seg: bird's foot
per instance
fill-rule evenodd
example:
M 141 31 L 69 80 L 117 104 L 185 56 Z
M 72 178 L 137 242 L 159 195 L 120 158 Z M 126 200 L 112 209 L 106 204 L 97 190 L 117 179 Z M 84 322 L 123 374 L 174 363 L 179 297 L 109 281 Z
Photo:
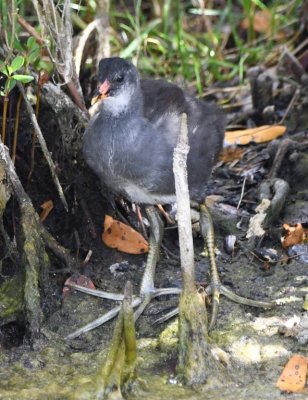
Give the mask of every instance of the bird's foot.
M 267 309 L 270 309 L 276 306 L 276 302 L 269 302 L 250 299 L 240 296 L 236 294 L 221 284 L 209 285 L 205 290 L 206 294 L 213 297 L 211 303 L 212 305 L 211 316 L 208 328 L 209 331 L 213 329 L 217 321 L 220 299 L 220 295 L 224 295 L 229 299 L 239 304 Z M 132 308 L 137 308 L 134 314 L 135 322 L 154 298 L 164 295 L 176 295 L 181 293 L 181 289 L 177 288 L 161 288 L 159 289 L 155 289 L 150 292 L 142 294 L 138 296 L 133 296 L 132 301 Z M 65 339 L 70 340 L 76 338 L 82 334 L 92 330 L 104 324 L 117 316 L 121 309 L 121 305 L 115 307 L 100 317 L 90 323 L 67 335 Z M 124 298 L 124 294 L 118 294 L 92 289 L 77 285 L 69 284 L 68 286 L 72 289 L 94 296 L 110 300 L 122 302 Z M 160 324 L 170 319 L 178 314 L 179 309 L 175 308 L 168 313 L 154 321 L 154 324 Z
M 213 285 L 209 285 L 205 290 L 207 295 L 212 295 L 211 318 L 208 327 L 208 331 L 211 331 L 214 327 L 217 321 L 218 315 L 220 296 L 222 294 L 230 300 L 239 304 L 246 305 L 259 308 L 270 309 L 276 306 L 276 302 L 270 302 L 255 300 L 243 297 L 238 295 L 230 290 L 220 283 Z
M 205 240 L 205 250 L 207 250 L 211 268 L 211 284 L 206 288 L 206 292 L 208 295 L 212 294 L 211 318 L 208 327 L 209 331 L 213 329 L 217 320 L 219 307 L 220 296 L 221 294 L 225 296 L 229 299 L 237 303 L 250 306 L 263 308 L 267 309 L 275 307 L 276 303 L 272 302 L 259 301 L 246 298 L 238 295 L 234 293 L 221 284 L 217 267 L 214 248 L 215 239 L 212 219 L 209 211 L 203 203 L 200 207 L 200 224 L 201 232 Z
M 243 297 L 238 295 L 220 283 L 219 285 L 210 285 L 206 287 L 205 291 L 206 295 L 212 297 L 211 302 L 211 316 L 210 321 L 208 325 L 208 331 L 211 331 L 214 327 L 217 321 L 218 317 L 219 305 L 220 299 L 220 295 L 224 295 L 226 297 L 230 300 L 239 304 L 255 307 L 261 308 L 268 309 L 274 308 L 277 304 L 276 302 L 270 302 L 255 300 Z M 160 324 L 165 322 L 177 315 L 179 312 L 179 308 L 177 307 L 154 321 L 154 324 Z
M 132 307 L 134 308 L 138 307 L 134 314 L 135 321 L 138 319 L 151 300 L 157 297 L 164 295 L 180 294 L 182 289 L 174 288 L 162 288 L 158 289 L 155 289 L 150 292 L 141 294 L 138 296 L 132 296 Z M 121 309 L 121 305 L 115 307 L 108 312 L 103 315 L 90 323 L 82 327 L 70 334 L 65 337 L 66 340 L 70 340 L 76 338 L 82 334 L 92 330 L 104 324 L 117 316 Z M 92 289 L 87 288 L 79 285 L 70 284 L 66 286 L 68 286 L 72 289 L 91 295 L 109 300 L 118 301 L 122 302 L 124 298 L 124 294 L 109 293 L 109 292 Z

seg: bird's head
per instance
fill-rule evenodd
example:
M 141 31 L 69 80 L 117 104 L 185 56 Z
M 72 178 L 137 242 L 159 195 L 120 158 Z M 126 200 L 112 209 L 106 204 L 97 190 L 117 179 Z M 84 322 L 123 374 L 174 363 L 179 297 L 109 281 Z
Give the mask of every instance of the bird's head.
M 113 57 L 100 60 L 99 67 L 97 89 L 91 103 L 93 105 L 99 101 L 103 100 L 104 108 L 109 110 L 111 113 L 116 115 L 127 109 L 139 86 L 139 76 L 137 70 L 132 63 L 118 57 Z

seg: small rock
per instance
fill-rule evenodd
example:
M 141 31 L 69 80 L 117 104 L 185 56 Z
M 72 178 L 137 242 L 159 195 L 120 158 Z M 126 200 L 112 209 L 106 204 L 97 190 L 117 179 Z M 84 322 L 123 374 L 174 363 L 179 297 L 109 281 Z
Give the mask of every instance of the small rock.
M 297 244 L 288 248 L 288 256 L 291 257 L 298 256 L 298 261 L 305 264 L 308 264 L 308 245 L 306 244 Z

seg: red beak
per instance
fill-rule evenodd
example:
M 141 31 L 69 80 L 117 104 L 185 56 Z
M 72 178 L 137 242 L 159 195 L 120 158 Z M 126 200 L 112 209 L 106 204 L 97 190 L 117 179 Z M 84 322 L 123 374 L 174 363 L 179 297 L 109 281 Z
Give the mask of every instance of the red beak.
M 107 96 L 108 98 L 108 93 L 110 88 L 110 84 L 108 80 L 105 80 L 103 83 L 98 86 L 97 94 L 92 98 L 91 103 L 92 106 L 97 102 L 106 98 Z
M 108 80 L 105 80 L 99 87 L 98 92 L 99 90 L 100 95 L 107 97 L 110 86 L 110 84 Z

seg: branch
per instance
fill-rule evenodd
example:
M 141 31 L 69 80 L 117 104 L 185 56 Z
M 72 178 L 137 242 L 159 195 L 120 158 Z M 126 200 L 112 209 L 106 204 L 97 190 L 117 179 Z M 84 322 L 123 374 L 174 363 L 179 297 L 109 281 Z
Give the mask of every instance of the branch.
M 177 206 L 177 212 L 179 236 L 179 240 L 181 264 L 183 279 L 183 291 L 187 290 L 191 292 L 195 292 L 194 273 L 194 252 L 192 234 L 192 229 L 190 211 L 190 200 L 188 186 L 186 161 L 189 150 L 188 140 L 187 119 L 187 114 L 182 114 L 180 131 L 178 139 L 177 145 L 174 151 L 173 170 L 175 179 L 175 183 Z
M 34 130 L 42 149 L 44 155 L 49 166 L 53 180 L 57 189 L 62 203 L 66 211 L 68 211 L 68 205 L 64 195 L 64 193 L 58 178 L 53 160 L 52 159 L 48 150 L 45 140 L 38 123 L 35 114 L 31 105 L 26 95 L 24 88 L 20 82 L 17 82 L 17 85 L 24 99 L 29 116 L 31 121 L 33 125 Z
M 72 33 L 72 28 L 70 14 L 70 1 L 65 0 L 63 6 L 63 13 L 61 18 L 55 5 L 52 0 L 32 0 L 34 6 L 41 26 L 43 37 L 44 35 L 44 30 L 54 43 L 56 49 L 53 56 L 46 45 L 51 59 L 60 75 L 66 84 L 74 100 L 80 109 L 86 110 L 83 98 L 82 90 L 80 84 L 75 68 L 73 56 Z

